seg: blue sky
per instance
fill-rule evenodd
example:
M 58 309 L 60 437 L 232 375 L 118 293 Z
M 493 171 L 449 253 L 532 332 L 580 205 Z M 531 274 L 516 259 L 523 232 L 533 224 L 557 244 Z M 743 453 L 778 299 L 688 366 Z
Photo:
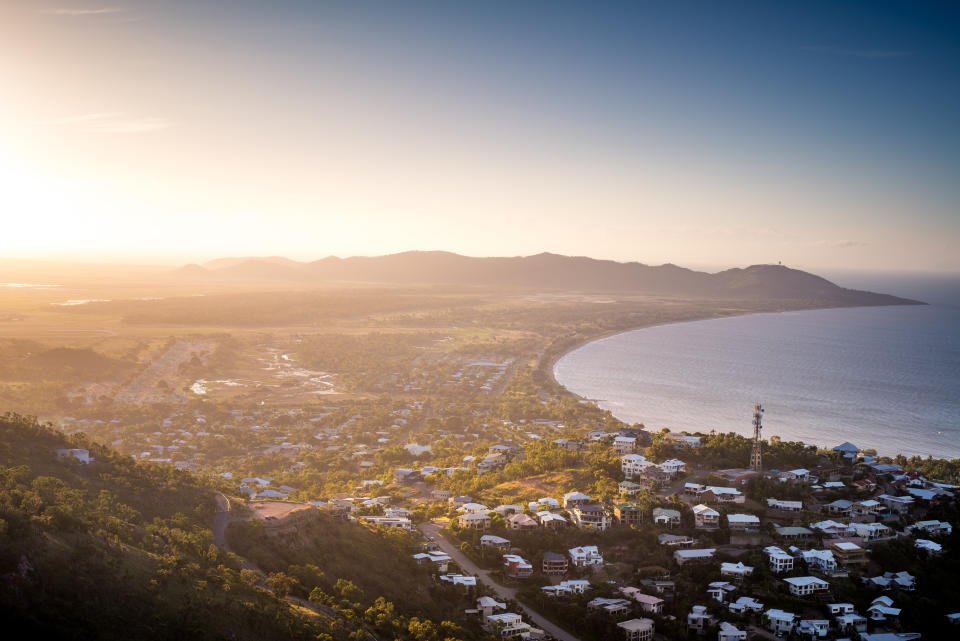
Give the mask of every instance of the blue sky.
M 52 1 L 0 5 L 0 70 L 20 90 L 0 108 L 0 179 L 8 182 L 6 207 L 28 210 L 7 252 L 199 259 L 232 253 L 288 255 L 301 258 L 444 248 L 478 256 L 551 252 L 715 267 L 778 261 L 809 268 L 960 272 L 960 4 L 903 2 L 483 2 L 66 2 Z

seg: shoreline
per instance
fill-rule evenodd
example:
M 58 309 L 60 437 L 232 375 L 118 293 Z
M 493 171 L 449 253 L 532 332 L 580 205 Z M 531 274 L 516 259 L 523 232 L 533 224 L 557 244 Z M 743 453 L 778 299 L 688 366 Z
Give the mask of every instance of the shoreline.
M 584 396 L 567 387 L 558 380 L 556 374 L 556 365 L 562 358 L 591 343 L 602 341 L 615 336 L 649 328 L 721 319 L 792 312 L 820 311 L 846 309 L 862 309 L 878 307 L 901 307 L 901 305 L 858 305 L 854 306 L 843 305 L 839 306 L 820 306 L 773 310 L 748 310 L 731 313 L 715 313 L 696 318 L 639 324 L 633 327 L 602 332 L 580 338 L 549 358 L 549 380 L 561 394 L 568 394 L 582 402 L 589 402 L 598 408 L 609 412 L 612 417 L 624 424 L 631 425 L 631 420 L 617 415 L 613 410 L 602 407 L 595 399 Z M 900 454 L 909 458 L 913 456 L 930 457 L 936 460 L 950 461 L 960 457 L 933 453 L 923 454 L 909 454 L 897 449 L 884 452 L 878 451 L 878 457 L 894 458 Z M 801 440 L 805 443 L 819 447 L 830 447 L 820 442 L 824 435 Z M 652 433 L 660 431 L 644 426 L 645 431 Z M 685 431 L 697 433 L 697 429 L 691 428 Z

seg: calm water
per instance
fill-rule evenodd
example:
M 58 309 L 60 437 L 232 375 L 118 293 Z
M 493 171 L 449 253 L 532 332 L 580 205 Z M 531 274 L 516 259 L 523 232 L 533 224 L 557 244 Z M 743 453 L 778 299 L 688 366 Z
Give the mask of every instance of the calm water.
M 889 455 L 900 453 L 960 458 L 960 306 L 921 306 L 839 309 L 756 315 L 667 325 L 632 331 L 590 343 L 564 356 L 555 366 L 556 379 L 573 392 L 594 400 L 626 423 L 641 422 L 649 429 L 751 432 L 750 421 L 754 401 L 765 405 L 764 434 L 831 447 L 845 441 Z

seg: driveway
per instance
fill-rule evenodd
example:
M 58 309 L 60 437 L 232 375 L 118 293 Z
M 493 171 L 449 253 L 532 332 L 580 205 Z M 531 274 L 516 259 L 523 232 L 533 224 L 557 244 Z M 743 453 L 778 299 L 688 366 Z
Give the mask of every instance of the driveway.
M 490 578 L 490 570 L 480 568 L 459 549 L 444 538 L 440 533 L 441 527 L 433 522 L 424 522 L 419 525 L 420 531 L 426 536 L 431 537 L 441 550 L 453 558 L 465 573 L 476 575 L 479 581 L 491 588 L 500 599 L 506 600 L 511 599 L 516 600 L 517 589 L 500 585 Z M 559 641 L 579 641 L 579 639 L 533 610 L 528 605 L 524 604 L 530 622 L 544 631 Z

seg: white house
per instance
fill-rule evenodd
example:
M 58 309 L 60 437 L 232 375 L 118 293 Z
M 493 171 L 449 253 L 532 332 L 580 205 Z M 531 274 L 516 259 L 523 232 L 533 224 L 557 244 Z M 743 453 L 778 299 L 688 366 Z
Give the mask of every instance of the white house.
M 769 508 L 781 511 L 790 512 L 800 512 L 803 508 L 802 501 L 791 501 L 768 498 L 767 503 Z
M 676 476 L 680 473 L 685 471 L 685 463 L 678 459 L 670 459 L 659 464 L 660 468 L 672 476 Z
M 603 565 L 603 560 L 602 556 L 599 552 L 597 546 L 593 545 L 589 546 L 582 546 L 573 548 L 568 551 L 569 555 L 574 566 L 579 567 L 584 567 L 594 565 Z
M 707 612 L 706 606 L 694 605 L 691 611 L 687 616 L 687 630 L 692 631 L 699 635 L 704 633 L 706 626 L 712 622 L 713 616 Z
M 663 599 L 641 592 L 639 588 L 633 587 L 623 587 L 619 590 L 624 596 L 637 602 L 643 611 L 649 613 L 658 614 L 662 612 L 662 608 L 664 603 Z
M 752 575 L 754 568 L 751 566 L 747 566 L 741 562 L 734 563 L 726 562 L 722 562 L 720 570 L 721 576 L 726 577 L 732 577 L 741 581 L 744 577 Z
M 730 611 L 741 614 L 749 610 L 753 612 L 762 612 L 764 605 L 752 597 L 746 596 L 741 596 L 735 601 L 730 603 L 729 606 Z
M 654 620 L 646 618 L 632 619 L 617 624 L 617 627 L 624 631 L 626 641 L 652 641 L 654 633 Z
M 766 619 L 767 617 L 769 629 L 779 636 L 789 634 L 793 629 L 796 615 L 777 609 L 772 609 L 763 614 Z
M 708 548 L 706 549 L 679 549 L 674 551 L 673 558 L 681 566 L 687 562 L 696 561 L 702 561 L 712 559 L 716 550 L 713 548 Z
M 620 454 L 627 454 L 634 451 L 636 448 L 636 437 L 616 436 L 613 443 L 613 447 L 616 452 Z
M 817 577 L 809 576 L 804 577 L 790 577 L 783 580 L 788 584 L 790 593 L 795 596 L 802 597 L 829 590 L 829 583 L 826 581 Z
M 722 581 L 708 583 L 707 592 L 709 597 L 722 603 L 726 601 L 727 595 L 737 590 L 736 586 L 730 583 Z
M 818 619 L 803 619 L 797 625 L 797 632 L 802 636 L 812 638 L 825 638 L 829 631 L 829 621 Z
M 695 527 L 699 529 L 715 529 L 719 528 L 719 512 L 702 503 L 692 508 L 695 520 Z
M 812 571 L 814 570 L 829 574 L 837 570 L 838 565 L 832 550 L 803 550 L 802 556 L 807 565 L 808 569 Z
M 747 638 L 747 632 L 739 630 L 738 628 L 726 621 L 719 623 L 718 641 L 745 641 Z
M 780 548 L 775 546 L 768 546 L 763 550 L 768 555 L 770 570 L 775 573 L 789 572 L 793 569 L 794 563 L 794 557 L 790 555 Z
M 93 459 L 90 457 L 89 450 L 80 448 L 68 448 L 64 449 L 56 449 L 55 454 L 59 460 L 72 459 L 88 465 Z
M 575 506 L 587 504 L 591 502 L 592 498 L 588 495 L 575 491 L 567 492 L 563 497 L 563 504 L 566 509 L 569 509 Z
M 503 551 L 509 549 L 510 545 L 510 540 L 494 535 L 484 535 L 480 537 L 481 547 L 485 547 Z
M 760 518 L 752 514 L 737 513 L 726 515 L 730 531 L 747 531 L 760 529 Z
M 654 464 L 639 454 L 632 453 L 621 457 L 621 468 L 626 479 L 630 479 L 644 469 Z

